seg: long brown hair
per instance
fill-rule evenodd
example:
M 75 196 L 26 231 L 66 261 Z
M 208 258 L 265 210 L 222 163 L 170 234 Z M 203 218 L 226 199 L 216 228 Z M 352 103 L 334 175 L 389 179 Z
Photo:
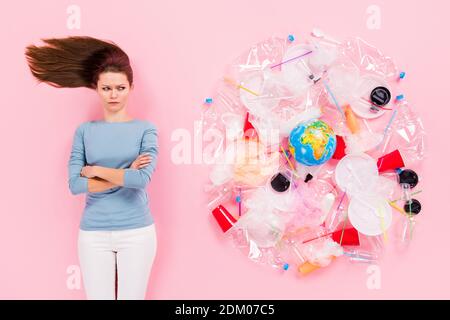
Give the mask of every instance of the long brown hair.
M 131 86 L 133 82 L 133 73 L 128 55 L 118 46 L 114 43 L 110 41 L 105 41 L 86 36 L 72 36 L 64 38 L 58 38 L 42 39 L 47 45 L 39 47 L 32 45 L 27 46 L 25 53 L 28 64 L 33 75 L 39 82 L 44 82 L 52 86 L 59 88 L 66 88 L 85 87 L 93 89 L 97 88 L 97 83 L 99 75 L 104 72 L 116 72 L 125 73 Z

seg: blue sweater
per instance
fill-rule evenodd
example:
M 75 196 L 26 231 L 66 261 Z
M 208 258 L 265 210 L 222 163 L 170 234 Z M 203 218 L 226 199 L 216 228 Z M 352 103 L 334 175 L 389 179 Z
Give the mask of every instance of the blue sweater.
M 77 128 L 74 136 L 72 149 L 68 166 L 69 172 L 69 187 L 72 194 L 87 193 L 85 206 L 79 229 L 86 230 L 123 230 L 148 226 L 154 222 L 149 209 L 149 202 L 146 189 L 155 169 L 158 152 L 157 131 L 155 126 L 149 122 L 135 119 L 127 122 L 92 121 L 83 123 Z M 86 165 L 94 165 L 125 170 L 124 177 L 124 186 L 117 186 L 101 192 L 88 192 L 88 178 L 80 176 L 81 168 Z M 151 163 L 141 169 L 129 169 L 132 163 L 141 153 L 149 153 L 152 158 Z

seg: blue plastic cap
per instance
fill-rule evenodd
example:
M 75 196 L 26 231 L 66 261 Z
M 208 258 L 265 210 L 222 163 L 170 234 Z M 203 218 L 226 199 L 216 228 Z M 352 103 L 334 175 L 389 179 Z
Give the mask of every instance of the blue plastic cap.
M 404 72 L 400 72 L 399 78 L 402 79 L 404 79 L 406 75 L 406 73 Z
M 293 42 L 295 39 L 294 35 L 290 34 L 289 36 L 288 34 L 288 40 L 291 42 Z
M 398 100 L 399 101 L 404 99 L 404 95 L 402 94 L 396 96 L 396 100 Z
M 206 98 L 205 101 L 205 103 L 210 104 L 214 101 L 213 100 L 212 98 Z
M 288 262 L 287 264 L 286 262 L 283 266 L 284 271 L 285 270 L 288 270 L 289 266 Z
M 236 202 L 239 202 L 237 203 L 241 202 L 241 197 L 239 196 L 236 197 Z

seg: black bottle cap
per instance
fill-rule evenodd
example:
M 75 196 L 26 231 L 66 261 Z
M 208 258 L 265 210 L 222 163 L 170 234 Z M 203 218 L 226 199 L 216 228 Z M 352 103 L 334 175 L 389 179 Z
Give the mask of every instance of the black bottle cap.
M 386 88 L 381 86 L 373 89 L 371 93 L 370 98 L 372 103 L 378 106 L 383 106 L 388 104 L 391 98 L 391 94 L 389 90 Z
M 399 174 L 399 183 L 402 184 L 407 184 L 409 185 L 411 189 L 415 187 L 418 184 L 419 180 L 418 176 L 416 172 L 410 169 L 404 169 L 406 170 L 402 170 Z
M 309 173 L 308 173 L 305 178 L 304 182 L 306 183 L 310 181 L 312 178 L 313 180 L 313 175 L 312 175 Z
M 421 211 L 421 204 L 418 200 L 414 199 L 410 199 L 412 200 L 406 202 L 404 206 L 404 211 L 409 214 L 416 215 Z
M 279 174 L 274 175 L 271 180 L 271 185 L 274 190 L 278 192 L 283 192 L 289 189 L 290 185 L 290 181 L 281 173 L 277 173 Z

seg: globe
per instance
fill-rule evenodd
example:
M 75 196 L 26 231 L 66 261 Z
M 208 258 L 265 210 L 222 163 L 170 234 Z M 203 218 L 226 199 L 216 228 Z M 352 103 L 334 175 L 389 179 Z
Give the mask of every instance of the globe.
M 336 136 L 332 129 L 328 124 L 321 120 L 314 120 L 309 122 L 298 124 L 291 132 L 289 138 L 289 149 L 296 161 L 307 166 L 314 166 L 322 164 L 329 160 L 334 154 L 336 147 Z

